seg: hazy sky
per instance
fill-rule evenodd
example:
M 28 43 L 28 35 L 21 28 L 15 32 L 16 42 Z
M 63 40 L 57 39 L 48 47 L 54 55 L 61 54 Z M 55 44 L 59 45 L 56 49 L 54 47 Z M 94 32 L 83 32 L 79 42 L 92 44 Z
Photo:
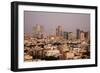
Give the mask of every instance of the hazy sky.
M 24 32 L 27 33 L 32 33 L 32 29 L 34 25 L 39 24 L 43 26 L 44 26 L 44 31 L 51 34 L 51 33 L 56 31 L 57 26 L 60 25 L 63 27 L 64 31 L 72 32 L 76 32 L 76 29 L 80 29 L 84 31 L 89 31 L 90 29 L 90 14 L 86 14 L 72 13 L 61 13 L 47 12 L 43 12 L 29 11 L 24 11 Z

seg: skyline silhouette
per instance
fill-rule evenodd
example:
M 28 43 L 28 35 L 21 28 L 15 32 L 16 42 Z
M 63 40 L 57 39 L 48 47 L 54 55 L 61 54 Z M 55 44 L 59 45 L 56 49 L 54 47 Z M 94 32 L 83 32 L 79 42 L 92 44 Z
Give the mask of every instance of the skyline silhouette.
M 42 25 L 44 27 L 44 31 L 47 33 L 51 34 L 51 33 L 56 31 L 56 27 L 60 25 L 61 26 L 62 26 L 64 31 L 71 32 L 75 32 L 76 34 L 76 29 L 80 29 L 84 31 L 90 31 L 90 14 L 86 14 L 72 13 L 65 13 L 51 12 L 42 12 L 38 11 L 40 12 L 34 11 L 24 11 L 24 32 L 27 33 L 31 34 L 33 30 L 33 26 L 35 26 L 37 24 Z

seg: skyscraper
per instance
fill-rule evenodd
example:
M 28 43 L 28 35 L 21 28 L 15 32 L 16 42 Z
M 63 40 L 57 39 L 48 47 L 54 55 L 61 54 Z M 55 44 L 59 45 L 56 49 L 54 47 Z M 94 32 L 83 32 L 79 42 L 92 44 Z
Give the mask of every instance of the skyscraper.
M 80 32 L 80 40 L 85 40 L 85 32 L 81 31 Z
M 64 30 L 63 35 L 64 39 L 68 39 L 68 32 L 65 32 Z
M 43 31 L 44 29 L 42 25 L 36 24 L 37 25 L 33 26 L 33 37 L 38 38 L 42 38 L 43 36 Z
M 76 37 L 75 33 L 71 32 L 68 32 L 68 40 L 75 40 L 76 38 Z
M 76 32 L 76 39 L 80 39 L 80 29 L 77 29 Z
M 63 30 L 62 26 L 58 26 L 56 29 L 56 36 L 63 36 Z

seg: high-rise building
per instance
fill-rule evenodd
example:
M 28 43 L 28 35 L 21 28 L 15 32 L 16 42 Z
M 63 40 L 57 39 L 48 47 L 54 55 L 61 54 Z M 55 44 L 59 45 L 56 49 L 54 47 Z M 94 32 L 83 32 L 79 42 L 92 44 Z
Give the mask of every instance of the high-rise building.
M 85 40 L 85 32 L 81 31 L 80 32 L 80 40 Z
M 36 26 L 33 26 L 33 37 L 38 38 L 43 38 L 43 31 L 44 29 L 42 25 L 36 24 Z
M 80 29 L 77 29 L 76 32 L 76 39 L 80 39 Z
M 76 39 L 82 39 L 80 40 L 89 39 L 89 32 L 85 32 L 79 29 L 75 30 L 77 31 L 76 34 L 77 32 L 76 36 L 77 34 Z
M 56 29 L 56 36 L 63 36 L 63 30 L 62 26 L 58 26 Z
M 76 39 L 76 35 L 72 32 L 68 32 L 68 40 L 75 40 Z
M 68 40 L 72 40 L 73 38 L 73 33 L 72 32 L 68 32 Z
M 88 39 L 91 37 L 88 35 L 90 35 L 89 32 L 85 32 L 85 38 Z
M 63 32 L 63 35 L 64 39 L 68 39 L 68 32 Z

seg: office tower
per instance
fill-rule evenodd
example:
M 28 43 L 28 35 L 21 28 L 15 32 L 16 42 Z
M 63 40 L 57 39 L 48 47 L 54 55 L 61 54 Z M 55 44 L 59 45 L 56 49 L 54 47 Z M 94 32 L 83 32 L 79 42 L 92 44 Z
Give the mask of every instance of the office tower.
M 56 36 L 63 36 L 63 30 L 62 26 L 58 26 L 56 29 Z
M 68 40 L 72 40 L 73 38 L 73 33 L 72 32 L 68 32 Z
M 63 32 L 63 35 L 64 39 L 68 39 L 68 32 Z
M 76 39 L 80 39 L 80 29 L 77 29 L 76 32 Z
M 37 25 L 33 26 L 33 37 L 38 38 L 43 38 L 43 31 L 44 29 L 42 25 L 36 24 Z
M 76 39 L 76 35 L 72 32 L 68 32 L 68 40 L 75 40 Z
M 80 32 L 80 40 L 85 40 L 85 32 L 81 31 Z

